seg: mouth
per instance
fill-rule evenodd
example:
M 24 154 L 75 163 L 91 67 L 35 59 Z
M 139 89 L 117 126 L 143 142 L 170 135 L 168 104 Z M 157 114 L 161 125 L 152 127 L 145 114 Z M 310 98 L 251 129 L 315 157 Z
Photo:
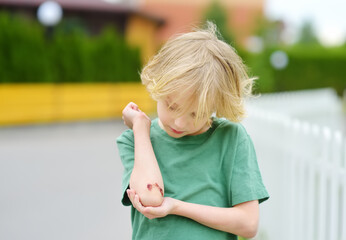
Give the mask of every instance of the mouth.
M 172 132 L 176 133 L 177 134 L 181 134 L 185 132 L 183 131 L 178 131 L 172 128 L 171 127 Z

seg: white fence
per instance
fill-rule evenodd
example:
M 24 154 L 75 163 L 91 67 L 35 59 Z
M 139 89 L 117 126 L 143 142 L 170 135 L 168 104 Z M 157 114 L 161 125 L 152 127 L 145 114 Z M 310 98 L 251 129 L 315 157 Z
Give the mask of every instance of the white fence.
M 317 116 L 319 112 L 328 114 L 332 116 L 341 116 L 341 105 L 334 92 L 329 89 L 302 92 L 295 93 L 275 94 L 265 95 L 249 103 L 249 117 L 244 123 L 254 142 L 263 176 L 264 181 L 271 196 L 270 200 L 261 206 L 261 215 L 260 232 L 257 239 L 264 240 L 346 240 L 346 139 L 342 130 L 344 126 L 341 117 L 338 121 L 339 126 L 322 126 L 318 124 L 302 120 L 309 115 Z M 340 115 L 336 114 L 338 110 Z

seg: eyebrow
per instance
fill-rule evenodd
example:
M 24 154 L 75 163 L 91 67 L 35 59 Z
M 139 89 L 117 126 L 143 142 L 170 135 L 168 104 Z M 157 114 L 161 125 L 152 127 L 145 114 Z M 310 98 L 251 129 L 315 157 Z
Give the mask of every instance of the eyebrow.
M 173 104 L 170 103 L 171 101 L 169 97 L 167 97 L 166 102 L 169 106 L 174 106 L 178 107 L 179 105 L 177 103 L 173 102 Z

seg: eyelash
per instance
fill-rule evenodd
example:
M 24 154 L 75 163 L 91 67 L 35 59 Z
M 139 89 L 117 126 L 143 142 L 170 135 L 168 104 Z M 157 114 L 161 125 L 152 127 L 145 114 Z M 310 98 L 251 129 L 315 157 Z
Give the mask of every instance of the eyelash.
M 168 106 L 168 109 L 172 111 L 175 111 L 177 109 L 171 106 Z
M 175 107 L 171 106 L 167 103 L 166 102 L 167 108 L 171 111 L 176 111 L 177 109 Z M 196 113 L 191 113 L 191 117 L 194 118 L 196 118 Z

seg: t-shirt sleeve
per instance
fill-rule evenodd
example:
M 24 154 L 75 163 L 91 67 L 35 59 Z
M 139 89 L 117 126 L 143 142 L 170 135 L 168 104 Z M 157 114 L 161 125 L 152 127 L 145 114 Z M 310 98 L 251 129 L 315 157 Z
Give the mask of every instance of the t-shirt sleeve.
M 255 151 L 252 140 L 246 133 L 242 139 L 237 145 L 236 153 L 235 155 L 232 173 L 231 180 L 231 205 L 233 206 L 245 202 L 255 200 L 259 200 L 259 204 L 260 203 L 268 199 L 269 197 L 268 193 L 263 183 L 257 160 Z
M 123 192 L 121 203 L 126 206 L 132 205 L 126 193 L 126 191 L 129 187 L 129 183 L 134 163 L 134 139 L 132 130 L 126 130 L 124 133 L 117 138 L 117 144 L 119 153 L 124 169 L 122 177 L 122 194 Z

